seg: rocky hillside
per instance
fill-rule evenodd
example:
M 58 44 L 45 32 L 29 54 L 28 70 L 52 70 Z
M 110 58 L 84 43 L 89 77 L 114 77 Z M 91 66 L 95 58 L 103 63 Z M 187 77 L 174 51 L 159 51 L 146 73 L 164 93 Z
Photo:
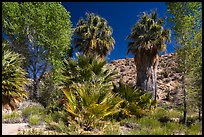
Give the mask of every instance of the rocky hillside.
M 159 61 L 157 73 L 157 99 L 160 105 L 168 107 L 172 107 L 181 105 L 182 103 L 181 81 L 181 74 L 177 72 L 177 64 L 175 63 L 176 57 L 175 53 L 171 53 L 171 54 L 162 55 L 159 57 Z M 111 61 L 109 65 L 112 69 L 118 72 L 118 74 L 114 76 L 114 81 L 113 81 L 116 85 L 121 79 L 124 83 L 135 84 L 136 80 L 136 67 L 133 58 L 127 58 L 125 59 L 120 59 Z

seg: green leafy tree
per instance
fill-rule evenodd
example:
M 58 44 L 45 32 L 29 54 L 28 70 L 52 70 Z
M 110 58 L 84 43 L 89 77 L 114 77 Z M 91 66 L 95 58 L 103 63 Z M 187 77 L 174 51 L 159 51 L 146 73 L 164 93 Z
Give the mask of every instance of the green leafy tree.
M 151 12 L 153 13 L 148 14 L 144 12 L 142 16 L 141 16 L 139 20 L 133 27 L 130 35 L 126 38 L 132 41 L 128 43 L 128 53 L 130 52 L 136 56 L 134 58 L 135 62 L 137 71 L 136 86 L 141 88 L 144 90 L 150 91 L 152 94 L 154 99 L 156 100 L 156 88 L 157 90 L 156 83 L 156 73 L 158 62 L 158 58 L 159 52 L 166 51 L 166 44 L 165 44 L 167 40 L 170 41 L 170 30 L 168 29 L 164 29 L 162 25 L 163 25 L 164 20 L 160 18 L 158 18 L 157 13 L 156 11 Z
M 23 55 L 24 56 L 23 67 L 28 73 L 29 77 L 33 79 L 33 97 L 36 98 L 39 84 L 41 78 L 42 78 L 46 71 L 50 70 L 54 71 L 56 79 L 60 77 L 60 73 L 59 68 L 61 68 L 64 56 L 66 56 L 66 52 L 70 49 L 71 32 L 71 26 L 70 15 L 68 11 L 62 6 L 60 2 L 19 2 L 2 2 L 2 33 L 7 36 L 6 40 L 10 42 L 9 47 L 11 50 Z
M 83 54 L 89 54 L 87 53 L 99 55 L 101 57 L 105 57 L 114 47 L 115 40 L 114 39 L 112 36 L 112 29 L 108 24 L 107 20 L 93 13 L 86 13 L 87 18 L 85 19 L 83 19 L 83 18 L 78 21 L 77 26 L 74 31 L 75 36 L 74 41 L 74 47 L 78 49 L 79 52 L 83 52 Z
M 172 15 L 169 17 L 169 21 L 170 21 L 172 25 L 171 26 L 174 32 L 175 39 L 177 44 L 176 49 L 178 58 L 178 62 L 180 70 L 182 74 L 182 86 L 184 97 L 184 123 L 187 124 L 187 106 L 188 94 L 191 92 L 187 92 L 187 89 L 192 92 L 197 94 L 196 101 L 197 99 L 197 105 L 199 109 L 199 116 L 200 114 L 201 108 L 202 106 L 200 100 L 201 102 L 202 84 L 202 70 L 201 72 L 202 64 L 202 7 L 201 2 L 180 2 L 178 3 L 171 2 L 167 3 L 168 13 Z M 186 82 L 190 80 L 190 83 Z
M 29 83 L 29 81 L 26 77 L 27 73 L 21 68 L 22 62 L 23 59 L 21 55 L 14 53 L 6 49 L 5 50 L 5 45 L 3 46 L 2 57 L 2 105 L 5 106 L 9 106 L 13 110 L 15 109 L 18 102 L 25 98 L 27 98 L 27 93 L 25 90 L 25 85 Z

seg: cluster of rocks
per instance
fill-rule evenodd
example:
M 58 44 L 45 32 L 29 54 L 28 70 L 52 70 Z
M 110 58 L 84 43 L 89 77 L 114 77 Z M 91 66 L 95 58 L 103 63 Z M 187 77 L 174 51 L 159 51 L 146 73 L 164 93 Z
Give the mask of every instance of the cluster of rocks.
M 120 59 L 111 61 L 109 65 L 109 67 L 113 70 L 117 72 L 117 73 L 113 78 L 113 83 L 117 85 L 119 82 L 120 81 L 124 82 L 125 83 L 131 84 L 135 84 L 136 74 L 136 67 L 134 61 L 134 59 L 132 58 L 127 58 L 123 59 Z
M 157 72 L 157 99 L 160 104 L 167 104 L 174 102 L 174 104 L 179 105 L 182 103 L 182 94 L 180 89 L 181 85 L 181 72 L 180 74 L 177 67 L 177 63 L 175 62 L 176 58 L 176 54 L 174 53 L 169 53 L 171 54 L 160 55 L 159 60 Z M 124 58 L 126 59 L 122 59 L 114 60 L 109 63 L 109 67 L 113 70 L 117 72 L 117 73 L 114 77 L 113 83 L 117 85 L 118 85 L 119 81 L 121 81 L 128 84 L 132 84 L 135 85 L 136 81 L 136 68 L 134 60 L 134 58 Z

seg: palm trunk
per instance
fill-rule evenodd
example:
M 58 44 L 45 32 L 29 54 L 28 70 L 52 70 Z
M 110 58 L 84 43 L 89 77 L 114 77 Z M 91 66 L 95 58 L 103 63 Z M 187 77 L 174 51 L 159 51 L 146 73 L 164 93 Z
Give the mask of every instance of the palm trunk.
M 136 70 L 137 75 L 136 82 L 136 86 L 144 90 L 149 91 L 152 95 L 152 97 L 155 101 L 156 99 L 156 72 L 158 61 L 158 57 L 157 53 L 150 53 L 152 54 L 143 51 L 136 55 L 135 56 L 134 60 L 135 60 L 136 67 L 137 71 Z

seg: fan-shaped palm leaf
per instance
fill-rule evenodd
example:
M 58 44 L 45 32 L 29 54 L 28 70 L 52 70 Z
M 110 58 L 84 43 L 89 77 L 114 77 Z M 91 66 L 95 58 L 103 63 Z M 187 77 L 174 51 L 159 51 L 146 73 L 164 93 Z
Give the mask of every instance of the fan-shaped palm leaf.
M 110 27 L 105 19 L 99 16 L 92 13 L 86 13 L 87 18 L 85 19 L 83 19 L 83 18 L 78 21 L 77 26 L 74 31 L 75 36 L 74 41 L 75 48 L 78 49 L 79 52 L 84 52 L 82 53 L 87 54 L 91 53 L 93 54 L 100 55 L 101 57 L 105 57 L 108 53 L 109 55 L 110 51 L 114 48 L 114 45 L 115 41 L 111 35 L 112 35 L 112 28 Z
M 18 54 L 11 52 L 7 50 L 4 50 L 2 54 L 2 103 L 4 106 L 8 105 L 12 108 L 10 109 L 15 109 L 16 105 L 16 103 L 20 101 L 22 98 L 27 97 L 27 94 L 25 90 L 25 85 L 28 84 L 29 84 L 29 80 L 26 77 L 27 74 L 21 67 L 22 62 L 23 58 Z M 12 102 L 14 103 L 11 103 Z

